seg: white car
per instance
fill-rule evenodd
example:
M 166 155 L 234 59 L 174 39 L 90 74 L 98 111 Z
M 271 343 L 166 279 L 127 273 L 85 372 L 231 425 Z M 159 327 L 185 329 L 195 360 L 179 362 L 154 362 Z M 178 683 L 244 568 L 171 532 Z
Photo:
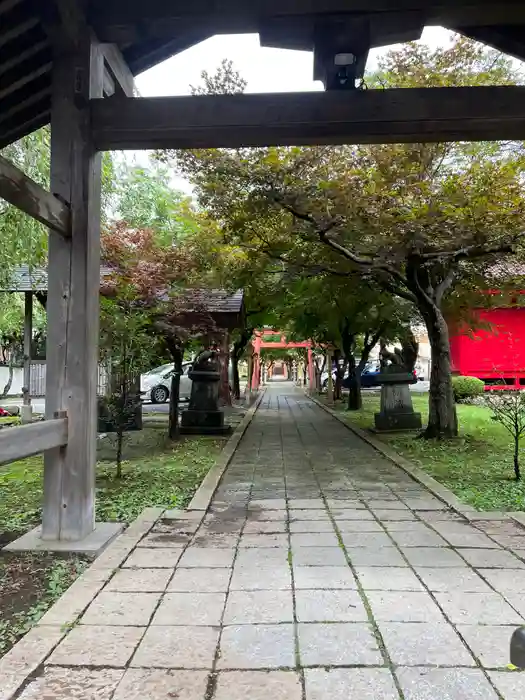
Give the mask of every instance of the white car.
M 175 366 L 171 363 L 153 369 L 141 376 L 140 385 L 141 396 L 144 401 L 150 401 L 154 404 L 165 403 L 169 399 L 171 387 L 171 381 Z M 180 391 L 179 396 L 180 400 L 189 400 L 190 396 L 192 383 L 188 375 L 188 373 L 191 367 L 191 363 L 187 362 L 182 364 L 183 372 L 180 378 Z

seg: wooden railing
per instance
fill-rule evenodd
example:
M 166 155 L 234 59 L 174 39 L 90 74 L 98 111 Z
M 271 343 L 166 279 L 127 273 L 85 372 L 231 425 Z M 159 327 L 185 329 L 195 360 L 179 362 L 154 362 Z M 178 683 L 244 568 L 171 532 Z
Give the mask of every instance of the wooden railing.
M 44 452 L 48 450 L 66 445 L 68 441 L 68 422 L 66 417 L 63 417 L 11 428 L 0 429 L 0 465 L 12 462 Z

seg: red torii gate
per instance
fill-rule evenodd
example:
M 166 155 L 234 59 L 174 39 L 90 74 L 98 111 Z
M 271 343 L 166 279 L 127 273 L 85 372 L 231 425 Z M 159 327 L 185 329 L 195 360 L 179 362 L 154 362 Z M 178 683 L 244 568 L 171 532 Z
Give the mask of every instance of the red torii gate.
M 307 349 L 308 376 L 310 388 L 314 386 L 313 351 L 312 353 L 313 344 L 311 340 L 296 342 L 288 342 L 285 335 L 280 331 L 268 330 L 262 331 L 255 331 L 252 343 L 254 354 L 253 368 L 250 381 L 250 390 L 257 390 L 260 384 L 261 354 L 261 349 L 290 349 L 303 348 Z M 277 341 L 264 341 L 263 336 L 276 336 L 281 339 Z

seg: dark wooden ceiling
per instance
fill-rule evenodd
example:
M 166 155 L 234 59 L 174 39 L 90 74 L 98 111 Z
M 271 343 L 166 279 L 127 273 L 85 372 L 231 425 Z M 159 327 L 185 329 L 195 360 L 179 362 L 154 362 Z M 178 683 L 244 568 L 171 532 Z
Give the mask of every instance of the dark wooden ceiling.
M 120 47 L 132 71 L 135 75 L 215 34 L 259 32 L 262 45 L 312 50 L 314 23 L 321 18 L 336 17 L 366 19 L 370 24 L 373 45 L 379 46 L 418 38 L 424 25 L 442 25 L 493 46 L 525 61 L 525 2 L 521 0 L 83 0 L 79 0 L 100 41 L 114 42 Z M 0 148 L 49 122 L 52 61 L 52 50 L 41 18 L 54 0 L 0 0 Z

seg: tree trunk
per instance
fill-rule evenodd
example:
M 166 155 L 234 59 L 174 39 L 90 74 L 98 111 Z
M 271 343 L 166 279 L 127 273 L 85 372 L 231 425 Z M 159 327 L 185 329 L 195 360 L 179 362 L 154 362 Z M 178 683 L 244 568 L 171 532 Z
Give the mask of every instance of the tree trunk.
M 253 334 L 254 329 L 251 327 L 244 329 L 241 333 L 239 339 L 234 342 L 231 355 L 232 367 L 232 375 L 233 385 L 232 389 L 234 398 L 238 401 L 241 397 L 239 371 L 238 364 Z M 251 377 L 249 377 L 247 381 L 251 382 Z
M 428 334 L 431 351 L 431 368 L 429 398 L 429 419 L 427 427 L 421 436 L 427 439 L 437 438 L 438 439 L 454 437 L 458 435 L 458 424 L 452 384 L 450 348 L 448 327 L 441 311 L 436 305 L 433 305 L 420 309 L 424 318 Z
M 123 445 L 124 431 L 124 427 L 121 420 L 120 420 L 117 427 L 117 446 L 116 461 L 117 467 L 116 476 L 117 480 L 122 478 L 122 461 Z
M 326 354 L 323 358 L 321 365 L 318 364 L 317 360 L 314 360 L 314 367 L 315 389 L 316 392 L 320 393 L 322 389 L 321 382 L 321 378 L 326 366 Z
M 171 380 L 169 410 L 169 438 L 172 440 L 177 440 L 180 434 L 178 417 L 179 413 L 180 391 L 180 374 L 177 370 L 172 376 Z
M 519 436 L 515 436 L 514 443 L 514 471 L 516 480 L 519 481 L 521 478 L 521 474 L 519 460 L 519 446 L 520 440 Z
M 229 371 L 230 353 L 228 333 L 225 333 L 220 345 L 219 360 L 220 377 L 219 390 L 219 395 L 220 401 L 223 406 L 231 406 L 231 396 L 229 378 Z
M 236 400 L 240 400 L 241 397 L 240 386 L 239 370 L 238 366 L 239 360 L 234 351 L 231 358 L 232 364 L 232 375 L 233 385 L 232 389 L 233 395 Z
M 180 386 L 180 379 L 183 369 L 182 365 L 183 361 L 184 349 L 177 347 L 170 348 L 174 362 L 174 373 L 171 380 L 169 410 L 169 420 L 168 435 L 171 440 L 178 440 L 180 434 L 178 416 L 179 418 Z
M 0 395 L 0 399 L 6 398 L 11 388 L 13 379 L 14 370 L 13 365 L 14 365 L 13 354 L 12 354 L 9 361 L 8 368 L 9 373 L 8 375 L 8 379 L 5 385 L 1 394 Z M 27 388 L 29 392 L 29 387 L 27 387 Z
M 335 380 L 333 390 L 333 397 L 334 401 L 340 400 L 341 396 L 341 385 L 342 381 L 341 364 L 341 354 L 339 349 L 335 349 L 333 355 L 333 360 L 336 369 L 335 374 Z
M 362 407 L 362 403 L 360 373 L 358 374 L 354 355 L 355 339 L 355 335 L 350 332 L 347 324 L 341 334 L 344 355 L 348 365 L 349 391 L 347 407 L 347 411 L 359 411 Z
M 349 390 L 347 409 L 349 411 L 357 411 L 361 410 L 362 406 L 361 381 L 360 373 L 356 364 L 354 355 L 352 353 L 347 356 L 348 364 Z

